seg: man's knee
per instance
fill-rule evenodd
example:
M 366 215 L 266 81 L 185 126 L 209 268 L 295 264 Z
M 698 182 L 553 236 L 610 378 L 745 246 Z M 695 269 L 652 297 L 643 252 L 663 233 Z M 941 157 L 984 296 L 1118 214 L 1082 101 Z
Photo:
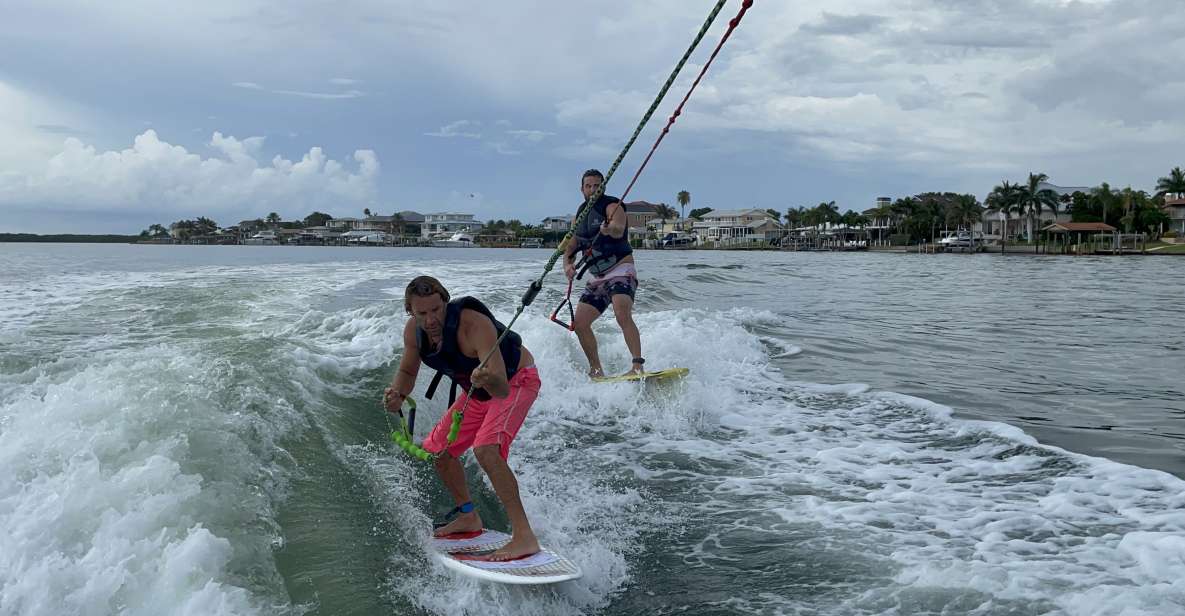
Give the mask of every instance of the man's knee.
M 450 454 L 446 448 L 438 455 L 433 458 L 433 465 L 439 470 L 443 470 L 456 459 Z
M 586 310 L 579 310 L 574 317 L 573 326 L 578 331 L 587 332 L 591 331 L 593 322 L 600 316 L 600 312 L 596 311 L 591 305 L 585 304 L 581 304 L 590 308 Z
M 492 444 L 479 446 L 474 448 L 474 454 L 481 467 L 488 472 L 491 468 L 502 465 L 506 462 L 501 458 L 500 445 Z
M 615 317 L 619 325 L 632 324 L 632 313 L 633 301 L 627 294 L 614 295 L 613 304 Z

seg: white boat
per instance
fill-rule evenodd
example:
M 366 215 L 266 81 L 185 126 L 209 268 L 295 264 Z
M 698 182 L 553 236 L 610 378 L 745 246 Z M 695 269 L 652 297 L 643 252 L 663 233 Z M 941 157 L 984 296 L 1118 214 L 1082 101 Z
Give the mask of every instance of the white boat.
M 279 242 L 276 232 L 271 230 L 265 230 L 257 233 L 244 241 L 244 244 L 249 245 L 277 245 Z
M 431 246 L 436 247 L 476 247 L 473 236 L 462 232 L 458 232 L 445 239 L 443 237 L 435 239 L 431 241 Z
M 937 243 L 946 248 L 968 248 L 974 245 L 982 245 L 984 242 L 984 237 L 982 232 L 976 232 L 974 233 L 961 229 L 955 232 L 947 232 L 946 236 L 941 238 Z

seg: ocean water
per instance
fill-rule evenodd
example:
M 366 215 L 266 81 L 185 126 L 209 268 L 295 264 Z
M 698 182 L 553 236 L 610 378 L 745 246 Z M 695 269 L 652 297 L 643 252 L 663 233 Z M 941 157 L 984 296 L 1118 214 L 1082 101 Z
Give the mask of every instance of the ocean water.
M 510 453 L 526 505 L 540 539 L 584 568 L 584 579 L 546 588 L 512 588 L 459 579 L 429 561 L 424 549 L 431 518 L 451 506 L 429 467 L 394 448 L 378 401 L 401 353 L 402 288 L 413 275 L 431 273 L 458 295 L 475 294 L 506 321 L 550 252 L 532 250 L 0 245 L 0 615 L 316 614 L 736 614 L 1185 615 L 1185 399 L 1180 260 L 1169 258 L 1045 258 L 951 255 L 641 252 L 638 315 L 648 367 L 689 366 L 688 378 L 669 385 L 590 384 L 575 337 L 545 319 L 564 291 L 559 274 L 515 325 L 539 364 L 544 387 Z M 607 369 L 625 370 L 629 356 L 611 316 L 596 325 Z M 496 498 L 469 456 L 470 482 L 488 525 L 506 528 Z M 422 402 L 417 431 L 421 438 L 444 410 L 441 398 Z

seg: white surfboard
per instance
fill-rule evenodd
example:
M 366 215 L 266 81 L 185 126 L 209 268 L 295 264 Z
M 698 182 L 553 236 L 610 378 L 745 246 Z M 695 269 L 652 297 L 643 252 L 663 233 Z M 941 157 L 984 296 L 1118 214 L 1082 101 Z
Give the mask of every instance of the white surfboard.
M 489 561 L 488 556 L 511 540 L 510 536 L 502 532 L 485 529 L 479 533 L 459 533 L 443 538 L 432 538 L 432 549 L 434 557 L 449 569 L 466 576 L 498 583 L 531 585 L 538 584 L 549 584 L 578 579 L 583 575 L 581 569 L 569 560 L 546 549 L 528 557 L 507 561 Z

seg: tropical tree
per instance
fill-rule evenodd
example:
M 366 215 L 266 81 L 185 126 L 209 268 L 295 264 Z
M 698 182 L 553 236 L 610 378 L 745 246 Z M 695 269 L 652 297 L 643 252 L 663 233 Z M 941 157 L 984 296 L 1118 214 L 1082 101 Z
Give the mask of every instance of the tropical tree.
M 999 214 L 1003 219 L 1003 226 L 1001 230 L 1001 238 L 1006 242 L 1008 222 L 1012 213 L 1022 214 L 1023 212 L 1018 202 L 1018 185 L 1005 180 L 994 188 L 985 200 L 986 207 L 988 211 Z
M 689 214 L 690 218 L 698 219 L 702 219 L 703 216 L 713 211 L 713 209 L 709 207 L 705 207 L 703 208 L 697 208 L 692 210 Z
M 206 217 L 199 217 L 195 222 L 194 229 L 197 235 L 209 235 L 215 233 L 219 228 L 216 222 Z
M 1030 243 L 1034 238 L 1034 229 L 1039 221 L 1040 214 L 1043 209 L 1050 209 L 1056 217 L 1058 210 L 1059 198 L 1056 192 L 1047 188 L 1039 188 L 1040 184 L 1049 178 L 1045 173 L 1030 173 L 1027 184 L 1023 184 L 1018 187 L 1016 195 L 1017 202 L 1028 216 L 1026 233 Z
M 148 234 L 154 237 L 168 236 L 168 231 L 163 225 L 159 224 L 151 224 L 147 230 Z
M 1169 224 L 1171 220 L 1145 191 L 1136 191 L 1129 187 L 1120 192 L 1125 208 L 1125 215 L 1119 220 L 1127 232 L 1150 232 L 1157 231 L 1163 225 Z
M 664 203 L 656 206 L 655 209 L 655 214 L 660 220 L 664 230 L 667 219 L 676 217 L 677 213 L 673 208 Z
M 818 213 L 818 224 L 825 223 L 838 223 L 841 218 L 838 208 L 834 200 L 829 202 L 820 202 L 815 209 Z
M 364 217 L 369 218 L 372 216 L 372 211 L 368 208 L 364 208 L 363 213 L 364 213 Z
M 685 208 L 691 201 L 691 196 L 689 192 L 685 190 L 680 190 L 677 194 L 676 200 L 680 207 L 680 218 L 686 218 L 683 214 Z
M 931 192 L 918 195 L 916 200 L 917 204 L 913 214 L 915 229 L 921 230 L 928 229 L 928 234 L 923 233 L 931 242 L 935 239 L 938 225 L 946 223 L 949 198 L 946 193 L 935 193 Z
M 781 222 L 781 212 L 772 208 L 764 210 L 769 214 L 771 218 L 778 222 Z
M 911 197 L 906 197 L 895 200 L 889 207 L 892 219 L 892 225 L 897 232 L 901 232 L 906 225 L 906 221 L 916 208 L 917 202 L 915 198 Z
M 196 225 L 195 221 L 186 219 L 174 222 L 170 226 L 170 234 L 182 241 L 186 241 L 192 236 L 196 234 Z
M 947 209 L 947 222 L 958 227 L 965 227 L 969 229 L 974 225 L 982 220 L 982 216 L 984 209 L 974 195 L 966 194 L 958 196 L 952 204 Z
M 304 223 L 306 227 L 317 227 L 326 225 L 328 221 L 332 220 L 332 216 L 318 211 L 315 211 L 304 218 Z
M 849 228 L 858 228 L 863 229 L 870 221 L 868 217 L 861 213 L 852 210 L 848 210 L 840 217 L 840 222 Z
M 806 211 L 805 207 L 800 206 L 796 208 L 788 208 L 785 214 L 785 224 L 792 229 L 800 227 L 804 225 L 804 218 Z
M 1081 191 L 1075 191 L 1071 196 L 1071 202 L 1069 208 L 1072 222 L 1099 222 L 1103 219 L 1093 211 L 1091 199 L 1090 195 Z
M 267 215 L 266 220 L 267 224 L 274 225 L 279 224 L 281 218 L 279 214 L 275 212 L 272 212 Z
M 1169 176 L 1159 178 L 1156 187 L 1157 191 L 1156 196 L 1162 196 L 1168 194 L 1185 194 L 1185 172 L 1179 167 L 1174 167 L 1170 172 Z
M 1120 220 L 1125 214 L 1125 206 L 1122 194 L 1112 190 L 1108 183 L 1104 182 L 1099 187 L 1092 189 L 1089 202 L 1091 212 L 1100 221 L 1107 224 L 1121 224 Z

